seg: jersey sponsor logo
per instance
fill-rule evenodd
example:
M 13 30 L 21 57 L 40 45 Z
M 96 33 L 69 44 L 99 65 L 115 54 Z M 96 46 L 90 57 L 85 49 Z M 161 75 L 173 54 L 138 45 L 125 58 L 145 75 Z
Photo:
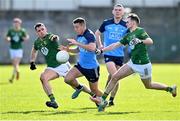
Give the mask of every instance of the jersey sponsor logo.
M 135 48 L 135 44 L 132 40 L 136 38 L 136 36 L 134 35 L 133 35 L 128 38 L 132 41 L 129 42 L 129 46 L 132 50 L 133 49 Z
M 42 54 L 46 56 L 47 55 L 49 51 L 46 47 L 42 47 L 41 50 Z
M 13 36 L 13 40 L 16 42 L 19 42 L 20 38 L 16 32 L 15 36 Z
M 110 32 L 109 35 L 109 39 L 118 40 L 120 40 L 121 39 L 123 34 L 118 32 Z
M 118 40 L 120 40 L 125 33 L 126 32 L 126 28 L 119 26 L 112 26 L 114 27 L 109 26 L 108 25 L 107 30 L 109 34 L 108 37 L 109 35 L 109 39 Z

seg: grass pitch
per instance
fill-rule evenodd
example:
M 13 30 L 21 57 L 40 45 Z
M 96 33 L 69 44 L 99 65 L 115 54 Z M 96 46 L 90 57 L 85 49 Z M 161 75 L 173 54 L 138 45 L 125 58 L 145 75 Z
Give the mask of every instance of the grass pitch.
M 140 77 L 136 74 L 121 80 L 121 87 L 116 96 L 115 101 L 115 106 L 107 108 L 105 112 L 97 112 L 97 109 L 94 103 L 89 100 L 89 95 L 82 93 L 80 95 L 77 99 L 73 100 L 71 98 L 71 94 L 73 93 L 73 89 L 69 86 L 65 84 L 62 78 L 57 79 L 50 82 L 53 88 L 53 91 L 57 101 L 58 101 L 60 107 L 56 110 L 49 108 L 45 106 L 45 102 L 49 100 L 45 93 L 44 93 L 39 80 L 39 76 L 44 69 L 46 65 L 38 65 L 36 71 L 30 71 L 29 66 L 27 65 L 20 65 L 20 80 L 16 81 L 16 79 L 13 84 L 8 83 L 8 79 L 12 71 L 12 66 L 2 66 L 1 64 L 0 69 L 0 119 L 3 120 L 180 120 L 180 97 L 178 94 L 176 98 L 174 98 L 168 93 L 164 91 L 160 91 L 150 90 L 145 89 L 139 78 Z M 170 85 L 176 84 L 178 87 L 178 93 L 180 86 L 180 64 L 153 64 L 153 80 L 164 83 Z M 103 91 L 107 77 L 107 71 L 105 65 L 101 65 L 101 74 L 99 84 L 100 87 Z M 79 80 L 81 83 L 88 84 L 85 78 L 80 78 Z

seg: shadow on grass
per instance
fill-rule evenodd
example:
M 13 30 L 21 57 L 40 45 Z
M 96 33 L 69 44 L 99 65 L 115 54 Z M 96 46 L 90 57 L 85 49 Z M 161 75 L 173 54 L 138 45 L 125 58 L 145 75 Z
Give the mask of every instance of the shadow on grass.
M 7 82 L 0 82 L 0 85 L 6 85 L 11 84 L 11 82 L 10 84 L 7 80 Z
M 25 114 L 23 115 L 30 114 L 34 114 L 32 113 L 43 115 L 51 115 L 66 114 L 73 114 L 82 113 L 86 113 L 86 111 L 70 111 L 66 110 L 62 111 L 56 110 L 52 111 L 54 110 L 33 110 L 31 111 L 12 111 L 4 112 L 0 113 L 1 114 Z
M 138 113 L 142 113 L 140 111 L 136 111 L 134 112 L 102 112 L 101 114 L 101 112 L 95 115 L 116 115 L 129 114 Z

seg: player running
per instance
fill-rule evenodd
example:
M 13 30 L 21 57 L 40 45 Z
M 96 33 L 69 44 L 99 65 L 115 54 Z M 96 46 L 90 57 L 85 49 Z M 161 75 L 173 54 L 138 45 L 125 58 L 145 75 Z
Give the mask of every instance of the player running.
M 10 53 L 10 57 L 12 61 L 13 69 L 14 67 L 11 78 L 9 80 L 10 83 L 13 83 L 13 81 L 16 75 L 16 80 L 18 80 L 20 76 L 19 69 L 19 65 L 21 60 L 23 56 L 22 42 L 27 41 L 29 38 L 29 36 L 24 28 L 21 27 L 22 21 L 20 18 L 14 18 L 13 21 L 13 28 L 10 28 L 8 31 L 8 32 L 6 36 L 6 41 L 10 42 L 10 47 L 9 51 Z
M 113 18 L 105 20 L 104 21 L 100 27 L 95 33 L 98 47 L 99 49 L 103 48 L 104 45 L 105 47 L 111 44 L 119 41 L 127 32 L 126 22 L 122 19 L 122 18 L 124 14 L 124 9 L 123 5 L 119 4 L 118 4 L 114 6 L 112 11 L 113 17 Z M 112 50 L 104 53 L 104 58 L 108 72 L 109 73 L 106 86 L 110 80 L 112 75 L 123 65 L 124 55 L 123 46 L 122 46 Z M 109 101 L 109 106 L 115 105 L 114 104 L 114 99 L 118 89 L 119 85 L 118 83 L 111 93 Z M 100 34 L 101 35 L 102 32 L 104 36 L 104 40 L 102 45 Z
M 38 51 L 38 50 L 44 55 L 47 65 L 47 67 L 41 75 L 40 78 L 43 88 L 45 92 L 48 96 L 50 99 L 50 101 L 47 101 L 46 104 L 48 107 L 57 108 L 58 108 L 58 105 L 52 92 L 52 89 L 49 83 L 50 80 L 53 80 L 59 77 L 65 77 L 68 72 L 71 68 L 70 63 L 68 62 L 61 64 L 56 60 L 56 54 L 57 54 L 59 50 L 58 49 L 59 47 L 58 42 L 59 38 L 58 35 L 51 34 L 47 32 L 47 29 L 43 23 L 37 23 L 34 28 L 38 36 L 38 38 L 36 39 L 32 48 L 31 54 L 30 67 L 31 70 L 35 70 L 36 68 L 35 62 Z M 76 89 L 80 87 L 83 87 L 83 91 L 90 94 L 91 92 L 88 88 L 82 85 L 80 85 L 76 79 L 73 79 L 71 83 L 67 83 L 71 86 Z
M 70 82 L 75 79 L 79 77 L 85 76 L 88 81 L 89 81 L 89 85 L 92 92 L 92 96 L 94 94 L 97 96 L 101 96 L 102 94 L 102 92 L 98 89 L 99 71 L 100 70 L 98 60 L 97 62 L 95 51 L 96 49 L 95 36 L 92 31 L 86 28 L 86 22 L 84 18 L 80 18 L 80 17 L 73 20 L 73 25 L 74 29 L 77 34 L 77 39 L 67 39 L 70 43 L 72 45 L 77 45 L 77 48 L 70 48 L 62 46 L 62 49 L 64 49 L 69 52 L 74 53 L 79 53 L 79 59 L 77 63 L 68 73 L 65 77 L 65 81 L 68 82 Z M 80 86 L 79 86 L 72 96 L 73 99 L 77 98 L 81 91 L 84 87 Z
M 140 20 L 138 16 L 135 14 L 130 14 L 127 19 L 127 26 L 130 30 L 130 32 L 118 42 L 112 44 L 98 51 L 101 53 L 111 50 L 123 45 L 129 45 L 131 49 L 131 59 L 118 70 L 112 77 L 109 84 L 108 84 L 104 93 L 101 98 L 95 98 L 91 97 L 91 100 L 99 104 L 98 111 L 104 111 L 105 106 L 106 108 L 107 103 L 106 99 L 109 94 L 118 82 L 120 80 L 134 73 L 138 73 L 139 74 L 144 85 L 146 89 L 153 89 L 160 90 L 164 90 L 171 93 L 174 98 L 177 94 L 175 85 L 171 87 L 167 86 L 167 85 L 152 81 L 152 66 L 150 60 L 148 56 L 146 45 L 150 45 L 153 44 L 153 41 L 145 31 L 143 28 L 138 27 L 139 23 L 140 25 Z

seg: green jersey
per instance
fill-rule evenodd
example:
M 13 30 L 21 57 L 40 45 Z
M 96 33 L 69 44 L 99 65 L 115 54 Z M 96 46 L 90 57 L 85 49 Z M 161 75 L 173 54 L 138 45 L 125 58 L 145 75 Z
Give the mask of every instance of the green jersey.
M 60 63 L 56 61 L 56 54 L 57 54 L 59 50 L 58 49 L 58 42 L 56 41 L 51 41 L 50 38 L 52 34 L 48 34 L 43 38 L 37 38 L 34 43 L 34 49 L 39 50 L 44 56 L 48 67 L 52 67 L 54 68 L 60 65 Z
M 9 30 L 6 36 L 11 38 L 10 44 L 10 48 L 13 49 L 21 49 L 22 47 L 23 37 L 26 37 L 27 34 L 25 29 L 23 28 L 22 28 L 19 30 L 18 31 L 12 28 L 10 29 Z
M 147 48 L 145 44 L 141 43 L 134 45 L 132 41 L 131 40 L 135 38 L 137 38 L 141 40 L 144 40 L 150 36 L 145 32 L 143 28 L 138 27 L 135 31 L 127 33 L 127 35 L 123 37 L 124 38 L 120 40 L 120 43 L 124 45 L 129 45 L 131 49 L 131 59 L 134 64 L 146 64 L 150 62 L 150 60 L 147 52 Z

